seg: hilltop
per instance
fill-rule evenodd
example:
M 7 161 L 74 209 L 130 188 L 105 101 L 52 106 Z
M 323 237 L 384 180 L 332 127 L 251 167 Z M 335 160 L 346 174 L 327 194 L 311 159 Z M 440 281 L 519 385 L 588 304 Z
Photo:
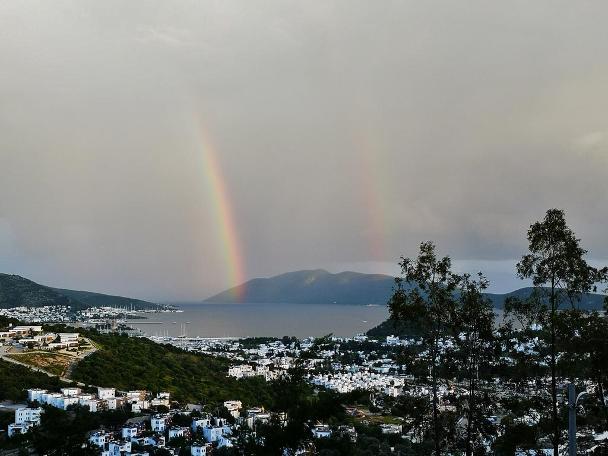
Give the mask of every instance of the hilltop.
M 315 270 L 304 270 L 287 273 L 268 278 L 260 278 L 251 280 L 243 284 L 206 299 L 207 303 L 286 303 L 309 304 L 339 304 L 362 305 L 372 304 L 383 305 L 387 303 L 393 291 L 394 277 L 380 274 L 367 274 L 355 272 L 343 272 L 334 274 L 322 269 Z M 487 297 L 491 299 L 495 308 L 503 309 L 504 301 L 509 297 L 514 296 L 524 298 L 530 295 L 533 289 L 529 286 L 504 294 L 488 293 Z M 605 296 L 598 294 L 586 294 L 578 304 L 579 308 L 587 310 L 598 310 L 602 309 Z
M 69 306 L 74 310 L 100 306 L 121 307 L 130 307 L 141 310 L 159 308 L 158 304 L 140 300 L 123 297 L 85 291 L 79 291 L 54 288 L 39 284 L 21 276 L 0 273 L 0 308 L 8 308 L 21 306 L 28 307 L 59 306 Z

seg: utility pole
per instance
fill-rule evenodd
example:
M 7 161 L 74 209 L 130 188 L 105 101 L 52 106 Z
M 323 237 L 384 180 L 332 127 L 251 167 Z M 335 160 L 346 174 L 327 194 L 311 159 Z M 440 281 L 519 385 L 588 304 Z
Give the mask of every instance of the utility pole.
M 577 451 L 576 436 L 576 403 L 577 401 L 574 383 L 568 383 L 568 395 L 569 417 L 569 456 L 576 456 Z

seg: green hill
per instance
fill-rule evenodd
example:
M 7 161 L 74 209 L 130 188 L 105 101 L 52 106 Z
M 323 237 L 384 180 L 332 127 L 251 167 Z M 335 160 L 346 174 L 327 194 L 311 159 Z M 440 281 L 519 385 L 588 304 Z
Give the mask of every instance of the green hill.
M 70 306 L 75 309 L 87 308 L 86 304 L 62 294 L 51 288 L 40 285 L 30 280 L 17 275 L 0 274 L 0 308 L 8 308 L 21 306 L 30 307 L 55 306 Z
M 120 390 L 128 390 L 145 389 L 153 392 L 168 391 L 177 401 L 188 402 L 219 403 L 231 399 L 238 399 L 249 405 L 263 404 L 267 405 L 271 402 L 270 388 L 263 378 L 259 377 L 250 379 L 240 380 L 227 376 L 229 361 L 207 355 L 191 353 L 169 345 L 161 345 L 144 338 L 136 338 L 114 335 L 102 335 L 93 333 L 89 336 L 102 348 L 79 362 L 72 372 L 71 379 L 94 385 L 115 387 Z
M 150 309 L 162 307 L 156 304 L 140 300 L 91 292 L 52 288 L 42 285 L 20 276 L 0 273 L 0 308 L 20 307 L 69 306 L 74 310 L 99 306 L 124 307 L 138 309 Z

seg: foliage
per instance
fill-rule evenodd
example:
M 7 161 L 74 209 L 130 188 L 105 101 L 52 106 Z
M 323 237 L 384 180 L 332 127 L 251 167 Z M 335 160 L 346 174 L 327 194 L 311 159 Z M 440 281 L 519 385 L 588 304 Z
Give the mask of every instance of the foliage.
M 584 258 L 587 253 L 580 245 L 580 241 L 566 223 L 564 210 L 549 209 L 542 221 L 533 223 L 528 231 L 529 253 L 525 254 L 517 265 L 517 272 L 521 279 L 532 279 L 536 293 L 529 300 L 522 302 L 515 300 L 509 304 L 508 309 L 527 322 L 536 320 L 549 326 L 550 367 L 551 373 L 551 400 L 553 433 L 552 440 L 555 456 L 557 456 L 561 436 L 558 413 L 557 396 L 557 313 L 561 302 L 567 299 L 571 303 L 573 310 L 583 294 L 595 290 L 595 283 L 606 278 L 607 269 L 599 270 L 590 266 Z
M 473 454 L 474 449 L 482 447 L 481 436 L 482 438 L 481 426 L 483 418 L 483 409 L 479 403 L 479 393 L 478 388 L 479 378 L 490 378 L 489 366 L 493 358 L 492 344 L 494 340 L 493 329 L 495 316 L 492 309 L 492 305 L 488 298 L 482 294 L 490 282 L 479 272 L 477 280 L 473 280 L 468 274 L 462 275 L 459 285 L 459 295 L 452 319 L 452 328 L 456 345 L 455 356 L 461 378 L 465 380 L 467 391 L 465 450 L 467 455 Z
M 432 380 L 433 432 L 435 444 L 435 455 L 439 456 L 440 450 L 441 431 L 439 426 L 437 385 L 438 373 L 438 366 L 441 362 L 439 346 L 440 338 L 447 333 L 448 325 L 455 307 L 454 293 L 460 279 L 451 270 L 451 261 L 449 257 L 437 258 L 435 246 L 432 242 L 425 242 L 420 245 L 419 253 L 416 259 L 403 258 L 400 264 L 404 278 L 397 278 L 395 291 L 389 302 L 390 315 L 393 319 L 416 324 L 424 329 L 424 345 L 428 350 L 428 362 L 430 367 Z
M 221 403 L 225 400 L 238 399 L 249 405 L 270 405 L 270 386 L 261 378 L 238 380 L 227 376 L 228 361 L 210 356 L 187 352 L 169 345 L 160 345 L 144 338 L 133 338 L 122 335 L 110 335 L 90 334 L 91 339 L 102 348 L 82 361 L 72 370 L 72 378 L 85 383 L 101 386 L 111 386 L 122 390 L 143 389 L 155 392 L 167 391 L 172 393 L 172 397 L 181 402 Z
M 30 307 L 53 306 L 72 306 L 75 308 L 82 308 L 86 307 L 83 303 L 65 296 L 54 290 L 17 275 L 0 274 L 0 308 L 8 308 L 22 306 Z
M 0 359 L 0 400 L 12 400 L 16 401 L 23 400 L 27 397 L 26 388 L 35 388 L 56 389 L 66 385 L 56 377 L 50 377 L 43 373 L 34 371 L 24 366 L 18 365 Z

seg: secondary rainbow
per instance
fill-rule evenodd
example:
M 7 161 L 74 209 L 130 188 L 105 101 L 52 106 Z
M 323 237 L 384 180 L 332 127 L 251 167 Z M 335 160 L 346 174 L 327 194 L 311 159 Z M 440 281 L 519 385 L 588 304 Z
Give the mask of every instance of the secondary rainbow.
M 218 158 L 218 154 L 204 128 L 200 128 L 200 133 L 203 161 L 203 167 L 210 197 L 210 201 L 213 205 L 214 213 L 217 223 L 217 229 L 225 262 L 229 285 L 235 287 L 244 283 L 246 278 L 243 257 L 233 210 L 225 178 Z M 236 297 L 240 299 L 243 287 L 235 289 Z

